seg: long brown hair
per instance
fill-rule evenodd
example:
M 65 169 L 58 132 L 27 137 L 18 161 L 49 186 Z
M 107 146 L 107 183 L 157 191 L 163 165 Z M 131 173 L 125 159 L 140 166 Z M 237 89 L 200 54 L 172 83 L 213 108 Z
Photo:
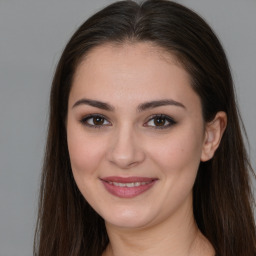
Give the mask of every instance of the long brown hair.
M 205 21 L 192 11 L 183 6 L 173 2 L 162 0 L 148 0 L 139 5 L 133 1 L 121 1 L 110 5 L 94 15 L 79 27 L 68 43 L 59 61 L 53 81 L 50 100 L 50 114 L 48 134 L 42 177 L 38 218 L 34 248 L 34 255 L 43 256 L 100 256 L 109 242 L 103 219 L 93 210 L 80 193 L 74 181 L 72 173 L 67 145 L 65 122 L 67 111 L 67 104 L 73 76 L 77 66 L 83 57 L 94 47 L 109 42 L 117 43 L 130 42 L 150 42 L 176 56 L 185 69 L 190 74 L 192 87 L 200 97 L 205 122 L 211 121 L 218 111 L 225 111 L 228 118 L 228 124 L 220 145 L 212 160 L 200 164 L 193 192 L 194 200 L 194 215 L 199 228 L 212 244 L 218 256 L 256 256 L 256 234 L 253 213 L 253 198 L 250 187 L 249 174 L 252 170 L 246 152 L 240 127 L 243 127 L 237 107 L 229 65 L 220 42 Z

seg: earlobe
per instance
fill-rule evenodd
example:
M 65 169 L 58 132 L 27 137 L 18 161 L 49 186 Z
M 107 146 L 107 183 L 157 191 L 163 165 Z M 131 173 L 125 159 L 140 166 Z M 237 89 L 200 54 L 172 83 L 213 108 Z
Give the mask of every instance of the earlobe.
M 212 158 L 220 143 L 227 124 L 227 116 L 225 112 L 221 111 L 216 114 L 216 115 L 214 119 L 210 122 L 206 124 L 205 131 L 205 136 L 202 150 L 201 159 L 204 162 L 209 160 Z

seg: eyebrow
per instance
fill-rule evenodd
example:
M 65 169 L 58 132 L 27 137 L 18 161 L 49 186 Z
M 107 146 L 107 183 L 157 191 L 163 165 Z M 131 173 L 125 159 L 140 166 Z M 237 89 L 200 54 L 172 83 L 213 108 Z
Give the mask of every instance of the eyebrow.
M 181 107 L 185 109 L 187 108 L 181 103 L 171 99 L 165 99 L 161 100 L 157 100 L 143 103 L 138 106 L 137 111 L 140 112 L 150 109 L 162 106 L 166 106 L 168 105 L 180 107 Z M 84 98 L 79 100 L 71 107 L 74 108 L 81 105 L 87 105 L 101 109 L 108 111 L 114 111 L 115 109 L 114 107 L 109 104 L 108 103 L 95 100 L 87 99 Z
M 154 108 L 162 106 L 172 105 L 173 106 L 181 107 L 185 109 L 187 108 L 181 103 L 171 99 L 164 99 L 162 100 L 157 100 L 143 103 L 138 106 L 138 110 L 139 112 Z
M 73 106 L 72 108 L 74 108 L 80 105 L 88 105 L 101 109 L 108 111 L 114 111 L 114 107 L 107 103 L 95 100 L 87 99 L 83 99 L 85 98 L 78 100 Z

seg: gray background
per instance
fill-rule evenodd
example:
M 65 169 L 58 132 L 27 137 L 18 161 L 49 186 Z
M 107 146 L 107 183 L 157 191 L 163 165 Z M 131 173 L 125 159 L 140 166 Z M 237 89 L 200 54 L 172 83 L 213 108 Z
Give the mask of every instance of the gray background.
M 42 163 L 47 123 L 48 101 L 51 81 L 55 67 L 64 45 L 75 30 L 85 19 L 105 5 L 115 1 L 99 0 L 94 1 L 82 0 L 46 0 L 42 1 L 30 0 L 0 0 L 0 155 L 0 256 L 27 256 L 32 255 L 33 236 L 35 223 L 40 171 Z M 239 103 L 251 146 L 251 159 L 255 169 L 256 151 L 256 100 L 256 0 L 182 0 L 177 2 L 182 3 L 198 12 L 210 23 L 218 35 L 226 50 L 231 66 L 236 86 Z

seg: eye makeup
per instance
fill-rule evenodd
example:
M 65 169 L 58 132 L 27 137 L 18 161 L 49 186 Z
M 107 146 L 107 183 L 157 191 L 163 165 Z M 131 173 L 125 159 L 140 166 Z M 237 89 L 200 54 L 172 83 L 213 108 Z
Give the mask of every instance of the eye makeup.
M 150 116 L 147 121 L 143 125 L 143 127 L 148 127 L 154 129 L 166 129 L 176 124 L 177 122 L 171 117 L 167 115 L 163 114 L 156 114 L 151 116 Z M 111 122 L 103 115 L 101 114 L 89 114 L 79 120 L 81 124 L 90 128 L 100 128 L 108 126 L 112 126 Z
M 81 124 L 90 128 L 101 128 L 105 126 L 111 126 L 111 124 L 104 115 L 98 114 L 89 114 L 81 119 L 80 122 Z
M 142 126 L 147 127 L 148 127 L 156 129 L 166 129 L 176 124 L 177 123 L 174 119 L 167 115 L 163 114 L 156 114 L 152 116 L 151 116 L 147 122 Z

